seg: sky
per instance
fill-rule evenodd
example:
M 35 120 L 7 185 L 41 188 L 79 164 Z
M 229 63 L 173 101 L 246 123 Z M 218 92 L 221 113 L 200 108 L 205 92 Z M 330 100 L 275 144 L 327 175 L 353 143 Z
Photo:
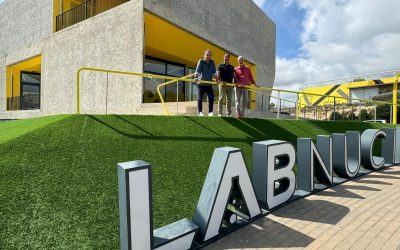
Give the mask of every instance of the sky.
M 276 70 L 274 87 L 293 90 L 299 90 L 303 87 L 303 83 L 307 83 L 392 70 L 400 70 L 400 29 L 399 0 L 252 0 L 276 23 Z
M 399 7 L 399 0 L 256 0 L 252 0 L 275 22 L 277 31 L 276 52 L 276 71 L 274 87 L 283 89 L 298 90 L 306 83 L 393 70 L 400 70 L 400 16 L 396 11 Z

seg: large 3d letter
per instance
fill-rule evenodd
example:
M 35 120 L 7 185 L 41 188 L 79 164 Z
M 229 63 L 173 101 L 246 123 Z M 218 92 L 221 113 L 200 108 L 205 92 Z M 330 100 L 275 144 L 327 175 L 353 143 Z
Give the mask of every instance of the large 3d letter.
M 288 142 L 273 140 L 258 142 L 253 143 L 253 160 L 252 179 L 258 200 L 267 205 L 267 209 L 271 209 L 289 200 L 295 191 L 296 183 L 295 175 L 293 171 L 296 156 L 294 146 Z
M 314 189 L 314 175 L 319 182 L 320 183 L 330 185 L 333 183 L 332 151 L 332 139 L 330 136 L 326 136 L 319 135 L 317 138 L 317 146 L 316 148 L 313 142 L 310 138 L 298 138 L 297 143 L 297 154 L 298 176 L 298 189 L 308 192 L 312 192 Z
M 184 219 L 153 231 L 152 218 L 152 208 L 151 165 L 143 161 L 132 161 L 134 162 L 121 163 L 117 165 L 118 177 L 119 199 L 120 229 L 120 249 L 127 250 L 135 249 L 139 250 L 162 249 L 174 249 L 185 250 L 191 248 L 194 237 L 198 227 L 187 219 Z
M 386 138 L 386 133 L 383 131 L 376 129 L 367 129 L 362 133 L 361 138 L 361 163 L 363 167 L 373 170 L 377 170 L 384 166 L 385 162 L 385 158 L 381 157 L 373 156 L 373 146 L 376 138 L 382 138 L 382 139 Z
M 399 128 L 383 128 L 384 133 L 386 134 L 386 138 L 382 139 L 381 155 L 385 160 L 386 164 L 391 165 L 397 164 L 396 163 L 396 158 L 397 146 L 398 142 L 397 141 L 399 136 L 398 133 Z
M 194 223 L 199 226 L 199 234 L 198 241 L 203 242 L 209 240 L 219 234 L 223 218 L 226 213 L 231 193 L 236 185 L 239 189 L 248 212 L 248 219 L 253 218 L 261 213 L 252 184 L 250 180 L 241 150 L 236 148 L 225 147 L 215 149 L 202 191 L 198 203 L 193 220 Z M 233 217 L 234 222 L 236 217 Z
M 360 151 L 360 133 L 358 132 L 349 131 L 344 134 L 340 134 L 336 133 L 332 134 L 333 150 L 333 167 L 334 171 L 339 177 L 346 178 L 350 178 L 354 177 L 358 174 L 360 167 L 361 154 Z

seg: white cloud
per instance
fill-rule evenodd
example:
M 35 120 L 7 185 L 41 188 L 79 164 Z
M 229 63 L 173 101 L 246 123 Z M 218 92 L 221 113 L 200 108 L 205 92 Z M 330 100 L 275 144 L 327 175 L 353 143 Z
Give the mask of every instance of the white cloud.
M 256 3 L 260 8 L 262 8 L 264 4 L 265 4 L 267 0 L 253 0 L 255 4 Z
M 387 0 L 383 1 L 369 0 L 296 0 L 299 7 L 304 10 L 306 14 L 303 24 L 304 30 L 301 36 L 302 45 L 301 49 L 302 53 L 298 58 L 287 59 L 283 58 L 277 58 L 276 63 L 277 72 L 274 87 L 295 90 L 299 90 L 299 83 L 303 83 L 371 73 L 395 69 L 400 69 L 400 17 L 395 11 L 398 7 L 398 0 Z

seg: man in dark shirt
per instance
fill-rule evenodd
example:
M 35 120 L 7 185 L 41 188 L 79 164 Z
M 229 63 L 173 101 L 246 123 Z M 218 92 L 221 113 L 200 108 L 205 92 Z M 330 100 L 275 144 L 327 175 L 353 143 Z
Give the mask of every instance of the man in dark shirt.
M 224 63 L 219 64 L 217 71 L 217 81 L 220 83 L 219 88 L 218 111 L 218 116 L 222 116 L 223 104 L 224 100 L 226 102 L 226 106 L 227 116 L 231 116 L 232 110 L 232 97 L 234 89 L 234 88 L 230 86 L 223 86 L 223 84 L 231 84 L 236 82 L 236 78 L 235 71 L 233 66 L 229 64 L 230 54 L 225 52 L 224 57 Z

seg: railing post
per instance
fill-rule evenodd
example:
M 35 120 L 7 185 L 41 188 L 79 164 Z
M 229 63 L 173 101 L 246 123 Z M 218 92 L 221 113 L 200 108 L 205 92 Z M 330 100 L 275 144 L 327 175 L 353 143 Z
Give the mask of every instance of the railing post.
M 281 105 L 280 91 L 278 91 L 278 102 L 279 104 L 277 112 L 277 119 L 280 119 Z
M 85 4 L 85 21 L 88 17 L 88 7 L 87 9 L 88 5 L 88 1 L 86 1 Z
M 106 75 L 107 75 L 106 80 L 106 114 L 108 114 L 108 93 L 109 77 L 109 72 L 107 72 Z
M 180 82 L 176 81 L 176 115 L 178 115 L 179 103 L 179 83 Z
M 374 108 L 374 119 L 376 122 L 377 118 L 377 106 L 375 103 Z
M 391 105 L 390 110 L 390 121 L 389 122 L 393 124 L 393 105 Z
M 352 104 L 351 109 L 351 120 L 353 120 L 354 116 L 354 107 L 352 103 L 351 106 Z
M 334 105 L 333 116 L 335 122 L 336 120 L 336 97 L 334 97 Z
M 361 120 L 361 100 L 359 100 L 359 120 L 361 123 L 362 118 Z
M 265 110 L 264 109 L 264 95 L 262 95 L 262 100 L 261 107 L 261 111 Z
M 299 118 L 299 114 L 301 106 L 300 108 L 300 102 L 299 93 L 297 93 L 297 99 L 295 105 L 295 109 L 296 107 L 295 112 L 296 120 L 300 119 Z
M 394 83 L 393 84 L 393 99 L 392 97 L 393 104 L 392 108 L 393 112 L 393 124 L 397 124 L 397 88 L 398 80 L 400 76 L 400 74 L 396 74 Z
M 317 106 L 315 106 L 314 111 L 314 120 L 318 119 L 317 118 Z

